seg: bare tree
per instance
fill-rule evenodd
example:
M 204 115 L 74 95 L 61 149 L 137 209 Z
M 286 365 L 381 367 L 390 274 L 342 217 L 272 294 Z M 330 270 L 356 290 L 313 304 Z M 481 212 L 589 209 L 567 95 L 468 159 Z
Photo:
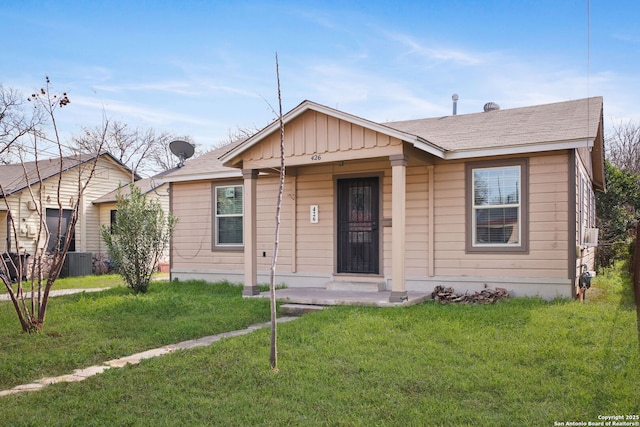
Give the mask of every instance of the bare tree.
M 627 122 L 622 122 L 613 125 L 613 131 L 606 139 L 607 157 L 612 164 L 629 172 L 640 175 L 640 124 L 636 123 L 631 119 Z
M 234 142 L 247 139 L 252 136 L 260 130 L 257 126 L 254 125 L 246 128 L 242 128 L 238 126 L 234 129 L 229 129 L 227 138 L 223 141 L 221 145 L 225 145 Z
M 152 128 L 134 128 L 125 123 L 106 119 L 103 125 L 92 128 L 83 128 L 81 135 L 74 135 L 72 139 L 73 145 L 82 152 L 97 152 L 99 147 L 109 152 L 122 163 L 129 167 L 134 173 L 144 176 L 150 176 L 175 166 L 177 162 L 173 161 L 168 154 L 168 144 L 175 139 L 185 139 L 185 137 L 178 138 L 169 132 L 159 132 Z
M 179 158 L 170 151 L 169 146 L 170 142 L 174 140 L 180 140 L 188 142 L 194 146 L 196 153 L 193 157 L 197 157 L 197 153 L 199 150 L 199 145 L 194 142 L 192 137 L 187 135 L 183 136 L 168 135 L 168 136 L 159 146 L 158 148 L 149 154 L 149 161 L 154 166 L 154 170 L 158 172 L 172 169 L 177 166 L 179 162 Z
M 17 160 L 17 142 L 24 136 L 29 133 L 36 131 L 43 120 L 42 109 L 37 106 L 29 111 L 25 111 L 24 107 L 26 98 L 16 90 L 11 88 L 6 88 L 0 84 L 0 164 L 8 164 Z
M 32 146 L 20 153 L 26 153 L 36 161 L 27 162 L 23 157 L 21 163 L 25 186 L 22 192 L 35 211 L 37 222 L 33 258 L 29 261 L 26 249 L 21 251 L 19 243 L 21 234 L 20 227 L 13 218 L 20 218 L 15 209 L 19 210 L 20 200 L 17 206 L 7 198 L 10 194 L 0 182 L 0 196 L 3 200 L 10 235 L 15 245 L 15 253 L 0 257 L 0 280 L 5 286 L 24 332 L 33 333 L 42 332 L 45 322 L 50 292 L 61 271 L 67 253 L 70 247 L 71 239 L 58 236 L 72 236 L 78 217 L 79 209 L 83 194 L 94 174 L 98 156 L 83 159 L 79 154 L 73 159 L 63 158 L 63 150 L 56 122 L 56 110 L 71 103 L 66 93 L 60 95 L 52 93 L 50 89 L 50 81 L 47 76 L 45 86 L 28 99 L 45 112 L 53 137 L 47 139 L 47 146 L 53 141 L 56 145 L 59 156 L 56 160 L 39 160 L 40 145 L 39 147 L 40 133 L 33 135 Z M 57 204 L 59 214 L 55 231 L 48 227 L 44 197 L 45 192 L 43 168 L 56 169 L 57 184 L 54 189 L 47 188 L 47 197 L 50 203 Z M 68 191 L 63 195 L 61 190 L 63 173 L 73 174 L 75 191 L 70 199 Z M 66 172 L 70 164 L 76 165 L 75 172 Z M 63 219 L 63 204 L 69 216 Z M 15 283 L 12 283 L 11 271 L 15 272 Z M 54 236 L 56 242 L 50 246 L 49 241 Z M 30 274 L 24 274 L 28 262 Z
M 277 317 L 275 291 L 275 277 L 279 243 L 280 215 L 284 189 L 285 177 L 284 123 L 283 119 L 278 57 L 276 53 L 276 73 L 277 81 L 278 101 L 279 105 L 278 116 L 280 135 L 280 165 L 278 195 L 276 201 L 275 230 L 274 235 L 274 245 L 270 273 L 270 296 L 271 318 L 271 330 L 270 363 L 272 369 L 277 372 L 278 371 L 277 360 Z

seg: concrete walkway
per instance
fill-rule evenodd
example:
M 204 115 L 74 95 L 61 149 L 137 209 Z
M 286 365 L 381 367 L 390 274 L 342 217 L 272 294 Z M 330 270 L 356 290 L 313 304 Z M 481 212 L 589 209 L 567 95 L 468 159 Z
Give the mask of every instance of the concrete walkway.
M 87 288 L 85 289 L 73 289 L 51 290 L 49 296 L 52 297 L 61 296 L 79 293 L 88 292 L 97 292 L 109 289 L 111 288 Z M 0 301 L 10 301 L 10 296 L 7 294 L 0 294 Z M 25 298 L 31 298 L 31 293 L 29 292 L 24 292 Z
M 78 382 L 90 377 L 101 373 L 108 369 L 122 367 L 128 364 L 138 364 L 141 360 L 161 356 L 179 350 L 183 350 L 210 345 L 223 339 L 248 334 L 258 329 L 270 327 L 271 322 L 267 322 L 250 326 L 248 328 L 181 342 L 176 344 L 169 345 L 113 360 L 105 362 L 101 365 L 93 366 L 87 368 L 75 370 L 73 373 L 56 377 L 46 377 L 29 384 L 20 385 L 8 390 L 0 391 L 0 397 L 8 395 L 31 391 L 41 390 L 47 385 L 65 382 Z M 277 323 L 283 323 L 297 319 L 297 317 L 282 317 L 277 319 Z

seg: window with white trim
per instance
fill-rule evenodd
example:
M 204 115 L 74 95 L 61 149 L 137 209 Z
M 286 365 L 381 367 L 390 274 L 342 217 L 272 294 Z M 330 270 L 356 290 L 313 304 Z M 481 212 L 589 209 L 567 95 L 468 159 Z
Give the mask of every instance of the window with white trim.
M 215 201 L 215 246 L 220 247 L 243 247 L 243 215 L 244 211 L 243 204 L 243 185 L 231 185 L 229 186 L 216 186 L 214 189 Z
M 528 250 L 527 233 L 528 228 L 526 203 L 527 197 L 527 162 L 522 160 L 507 162 L 491 162 L 467 165 L 467 236 L 467 252 L 474 252 L 524 252 Z

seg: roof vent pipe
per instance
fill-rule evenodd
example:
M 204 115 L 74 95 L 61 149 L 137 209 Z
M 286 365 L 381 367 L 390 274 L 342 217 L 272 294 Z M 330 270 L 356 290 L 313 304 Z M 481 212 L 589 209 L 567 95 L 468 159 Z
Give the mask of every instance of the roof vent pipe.
M 493 102 L 489 102 L 484 105 L 484 112 L 488 112 L 493 111 L 500 110 L 500 106 L 497 103 Z
M 453 114 L 454 116 L 457 115 L 457 102 L 459 98 L 458 94 L 454 93 L 452 96 L 453 106 Z

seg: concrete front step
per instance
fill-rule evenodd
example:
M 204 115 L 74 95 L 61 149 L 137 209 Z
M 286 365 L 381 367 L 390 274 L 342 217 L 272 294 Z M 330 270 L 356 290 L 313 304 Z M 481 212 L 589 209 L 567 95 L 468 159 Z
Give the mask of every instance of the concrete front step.
M 284 304 L 279 307 L 281 313 L 286 315 L 290 315 L 299 316 L 307 313 L 312 312 L 318 311 L 324 309 L 324 306 L 317 305 L 303 304 Z
M 347 291 L 379 292 L 385 290 L 385 285 L 384 281 L 354 281 L 347 280 L 343 281 L 332 281 L 326 284 L 326 290 Z

